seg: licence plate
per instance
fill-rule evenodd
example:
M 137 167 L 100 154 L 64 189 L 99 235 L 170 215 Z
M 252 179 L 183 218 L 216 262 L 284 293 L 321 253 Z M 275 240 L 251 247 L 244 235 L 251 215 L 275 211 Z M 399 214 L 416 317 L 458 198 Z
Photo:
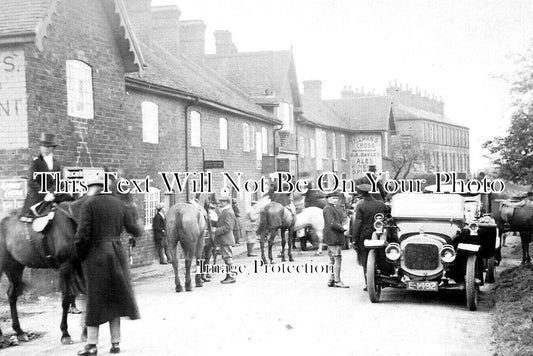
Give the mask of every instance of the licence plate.
M 437 281 L 408 281 L 407 284 L 407 290 L 413 290 L 432 291 L 438 291 L 438 285 Z

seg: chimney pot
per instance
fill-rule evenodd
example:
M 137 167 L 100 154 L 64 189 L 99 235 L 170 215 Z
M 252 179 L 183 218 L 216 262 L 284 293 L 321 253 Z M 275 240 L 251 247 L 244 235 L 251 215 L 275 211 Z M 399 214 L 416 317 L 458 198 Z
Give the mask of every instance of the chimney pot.
M 310 80 L 306 81 L 303 81 L 304 91 L 304 95 L 307 96 L 311 97 L 317 100 L 322 100 L 321 97 L 321 91 L 322 81 L 318 80 Z

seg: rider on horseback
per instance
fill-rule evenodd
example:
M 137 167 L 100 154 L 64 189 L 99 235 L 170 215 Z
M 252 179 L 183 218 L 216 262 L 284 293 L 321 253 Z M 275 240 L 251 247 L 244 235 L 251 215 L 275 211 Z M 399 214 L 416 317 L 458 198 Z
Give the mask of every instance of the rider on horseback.
M 61 169 L 58 161 L 54 159 L 53 154 L 54 149 L 57 145 L 54 135 L 49 133 L 42 133 L 40 137 L 40 152 L 39 156 L 35 157 L 30 164 L 28 178 L 28 191 L 21 214 L 20 220 L 24 222 L 32 222 L 34 218 L 42 214 L 49 209 L 53 201 L 58 202 L 64 200 L 70 200 L 69 196 L 65 194 L 57 195 L 54 194 L 55 188 L 55 179 L 51 176 L 47 176 L 46 187 L 41 186 L 41 179 L 45 179 L 38 176 L 34 176 L 35 173 L 60 173 Z M 43 188 L 48 193 L 38 193 Z

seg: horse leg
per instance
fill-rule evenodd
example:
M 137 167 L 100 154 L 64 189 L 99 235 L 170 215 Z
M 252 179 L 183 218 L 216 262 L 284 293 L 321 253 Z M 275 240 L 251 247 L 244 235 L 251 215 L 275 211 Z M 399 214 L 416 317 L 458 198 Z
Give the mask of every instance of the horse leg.
M 286 240 L 285 235 L 285 231 L 283 228 L 280 230 L 281 236 L 281 258 L 282 262 L 284 262 L 286 261 L 285 256 L 285 246 Z
M 176 243 L 174 247 L 172 250 L 172 264 L 175 276 L 175 292 L 182 292 L 183 290 L 179 277 L 178 268 L 178 261 L 179 263 L 178 256 L 178 252 L 177 245 Z
M 261 258 L 264 264 L 267 264 L 267 261 L 265 255 L 265 241 L 268 235 L 267 235 L 268 233 L 263 231 L 260 237 Z
M 288 253 L 289 261 L 291 262 L 295 261 L 294 260 L 292 256 L 292 249 L 294 242 L 294 233 L 290 228 L 288 231 Z
M 185 263 L 185 290 L 188 291 L 192 291 L 191 274 L 191 262 L 192 262 L 191 258 L 186 258 Z
M 22 294 L 23 290 L 23 285 L 22 278 L 24 266 L 16 261 L 12 257 L 8 256 L 7 257 L 5 272 L 10 284 L 7 293 L 8 299 L 10 306 L 11 315 L 12 319 L 12 328 L 16 333 L 19 341 L 29 341 L 27 334 L 21 329 L 19 320 L 18 316 L 17 305 L 16 306 L 18 297 Z
M 531 262 L 531 259 L 529 253 L 529 245 L 531 240 L 530 233 L 529 231 L 521 231 L 520 233 L 523 256 L 522 264 L 527 264 Z
M 68 312 L 71 302 L 74 297 L 71 288 L 72 280 L 73 266 L 69 265 L 70 262 L 66 262 L 68 263 L 62 265 L 60 271 L 60 275 L 62 290 L 62 315 L 60 327 L 62 334 L 61 339 L 61 343 L 65 345 L 72 344 L 73 342 L 70 335 L 69 336 L 67 319 L 68 317 Z
M 316 253 L 317 257 L 318 256 L 322 255 L 323 245 L 323 235 L 322 233 L 317 231 L 318 232 L 314 232 L 317 234 L 319 243 L 318 244 L 318 249 Z
M 277 231 L 275 231 L 271 233 L 268 240 L 268 255 L 270 262 L 270 264 L 274 264 L 273 256 L 272 253 L 272 249 L 276 235 L 277 235 Z

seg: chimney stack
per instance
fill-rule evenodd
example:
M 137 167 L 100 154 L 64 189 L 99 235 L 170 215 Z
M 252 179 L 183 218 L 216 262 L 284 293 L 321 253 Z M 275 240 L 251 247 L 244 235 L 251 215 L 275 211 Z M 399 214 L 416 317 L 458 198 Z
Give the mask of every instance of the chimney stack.
M 146 44 L 151 44 L 152 34 L 152 23 L 151 0 L 129 0 L 124 2 L 127 10 L 128 16 L 131 22 L 134 31 L 137 38 L 142 42 Z
M 174 56 L 179 56 L 179 46 L 180 42 L 179 29 L 179 19 L 181 15 L 181 12 L 177 6 L 172 5 L 170 6 L 162 6 L 152 7 L 152 18 L 153 24 L 152 29 L 153 41 L 165 49 Z
M 315 99 L 320 101 L 321 100 L 321 91 L 322 81 L 318 80 L 310 80 L 306 81 L 303 81 L 304 91 L 304 95 Z
M 218 30 L 214 32 L 215 39 L 216 55 L 227 55 L 234 54 L 238 53 L 237 47 L 232 40 L 232 35 L 230 31 L 226 30 Z
M 353 98 L 357 96 L 355 92 L 352 90 L 351 86 L 344 86 L 344 87 L 340 94 L 342 99 L 346 99 Z
M 205 34 L 206 24 L 201 20 L 189 20 L 187 21 L 179 21 L 179 36 L 180 44 L 179 42 L 180 53 L 192 60 L 198 63 L 203 64 L 205 57 Z

